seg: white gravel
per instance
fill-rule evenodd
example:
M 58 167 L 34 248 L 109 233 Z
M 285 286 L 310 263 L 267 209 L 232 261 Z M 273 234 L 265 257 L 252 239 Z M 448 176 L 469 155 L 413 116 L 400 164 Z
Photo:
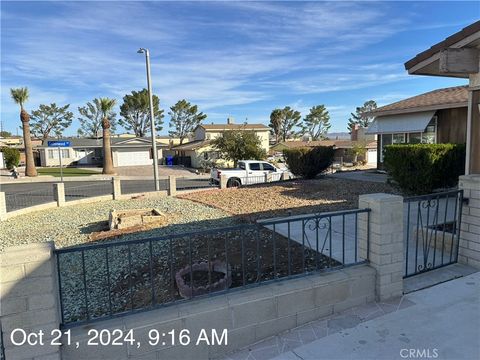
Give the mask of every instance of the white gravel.
M 54 241 L 57 249 L 89 242 L 88 237 L 91 232 L 104 229 L 110 210 L 115 209 L 156 208 L 167 214 L 176 214 L 175 223 L 164 227 L 127 235 L 116 238 L 118 240 L 138 239 L 191 231 L 231 225 L 234 221 L 228 214 L 221 210 L 187 200 L 168 197 L 161 197 L 157 198 L 108 201 L 64 207 L 41 211 L 16 217 L 5 221 L 0 222 L 0 251 L 3 251 L 6 247 L 31 243 Z

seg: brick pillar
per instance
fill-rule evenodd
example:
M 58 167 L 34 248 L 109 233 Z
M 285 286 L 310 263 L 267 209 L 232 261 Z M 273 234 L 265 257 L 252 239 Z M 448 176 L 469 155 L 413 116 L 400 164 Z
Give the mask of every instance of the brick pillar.
M 116 177 L 113 177 L 112 180 L 112 188 L 113 200 L 117 200 L 120 199 L 121 195 L 121 182 L 120 178 Z
M 227 177 L 225 175 L 221 175 L 220 178 L 220 189 L 223 189 L 227 188 Z
M 11 360 L 42 359 L 60 359 L 60 347 L 49 345 L 52 338 L 51 331 L 59 328 L 60 318 L 58 295 L 58 286 L 55 268 L 55 257 L 53 253 L 54 246 L 53 242 L 9 247 L 0 255 L 1 264 L 0 271 L 0 279 L 1 319 L 6 359 Z M 45 345 L 29 346 L 31 345 L 16 346 L 11 342 L 11 331 L 18 328 L 22 329 L 27 332 L 43 330 Z M 20 337 L 17 332 L 14 336 L 14 341 L 19 341 Z
M 480 174 L 468 175 L 460 176 L 459 181 L 459 188 L 464 190 L 464 197 L 468 199 L 468 204 L 464 204 L 462 208 L 462 219 L 459 246 L 459 253 L 458 262 L 480 269 Z
M 284 181 L 285 181 L 289 179 L 289 176 L 287 172 L 282 172 L 281 175 L 281 180 Z
M 7 213 L 6 205 L 6 201 L 5 192 L 0 192 L 0 220 L 3 220 L 5 217 Z
M 171 196 L 175 196 L 177 191 L 176 178 L 175 176 L 171 175 L 170 174 L 168 180 L 169 178 L 168 195 Z
M 65 205 L 65 196 L 64 183 L 54 183 L 53 186 L 54 195 L 54 199 L 57 203 L 57 206 L 60 207 Z
M 378 301 L 383 301 L 403 294 L 404 247 L 403 232 L 403 198 L 400 196 L 380 193 L 375 194 L 359 195 L 359 209 L 370 208 L 370 222 L 368 231 L 366 214 L 361 214 L 358 219 L 359 225 L 359 254 L 361 258 L 366 259 L 368 250 L 368 257 L 370 264 L 376 271 L 376 296 Z M 367 234 L 369 232 L 369 245 L 367 242 Z

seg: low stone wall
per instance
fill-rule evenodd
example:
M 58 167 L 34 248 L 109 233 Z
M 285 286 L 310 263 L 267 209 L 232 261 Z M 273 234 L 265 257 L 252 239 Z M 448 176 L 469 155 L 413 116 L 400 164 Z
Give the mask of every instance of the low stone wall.
M 41 345 L 31 345 L 15 346 L 10 339 L 12 331 L 19 328 L 28 333 L 42 331 L 44 332 L 44 342 L 48 344 L 52 337 L 51 331 L 59 327 L 60 318 L 59 313 L 57 281 L 53 251 L 53 242 L 44 243 L 21 246 L 11 247 L 0 253 L 0 307 L 1 323 L 3 334 L 3 343 L 7 360 L 26 360 L 59 359 L 60 355 L 59 346 Z M 14 341 L 21 341 L 21 334 L 15 334 Z
M 198 360 L 218 357 L 284 331 L 328 315 L 375 300 L 375 270 L 367 265 L 359 265 L 337 271 L 317 274 L 301 278 L 282 281 L 213 297 L 195 300 L 164 308 L 101 322 L 71 329 L 72 343 L 80 342 L 81 351 L 72 346 L 62 346 L 62 360 L 95 359 L 193 359 Z M 135 339 L 142 345 L 104 346 L 86 346 L 89 329 L 129 330 L 133 329 Z M 228 330 L 227 340 L 229 345 L 207 345 L 203 342 L 195 346 L 201 329 L 205 329 L 210 336 L 212 328 L 216 330 L 220 336 L 224 329 Z M 186 346 L 178 345 L 178 335 L 182 329 L 189 329 L 190 345 Z M 153 328 L 162 335 L 159 346 L 150 346 L 148 334 Z M 172 329 L 177 333 L 176 346 L 172 346 L 169 333 Z

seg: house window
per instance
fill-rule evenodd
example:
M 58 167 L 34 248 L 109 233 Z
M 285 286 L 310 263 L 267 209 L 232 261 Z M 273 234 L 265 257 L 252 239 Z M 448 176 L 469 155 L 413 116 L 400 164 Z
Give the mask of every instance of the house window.
M 434 117 L 427 126 L 425 130 L 426 131 L 422 133 L 422 143 L 429 143 L 431 144 L 436 143 L 436 117 Z
M 51 159 L 58 159 L 59 157 L 59 153 L 58 149 L 48 149 L 48 158 Z M 60 149 L 60 153 L 62 158 L 69 158 L 69 149 Z
M 404 133 L 401 133 L 397 134 L 393 134 L 392 141 L 393 144 L 398 144 L 405 143 L 405 135 Z
M 408 136 L 408 143 L 413 144 L 417 144 L 422 142 L 422 133 L 418 132 L 420 133 L 409 133 Z
M 391 134 L 382 134 L 381 137 L 380 162 L 383 162 L 383 159 L 385 146 L 391 145 L 393 140 L 393 135 Z

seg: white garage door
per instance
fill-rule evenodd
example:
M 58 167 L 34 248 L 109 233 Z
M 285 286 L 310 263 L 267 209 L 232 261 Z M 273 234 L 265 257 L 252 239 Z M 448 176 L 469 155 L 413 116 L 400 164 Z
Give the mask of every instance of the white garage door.
M 146 165 L 150 165 L 154 162 L 150 158 L 150 154 L 149 150 L 121 150 L 117 152 L 117 166 L 125 166 Z
M 367 163 L 372 164 L 376 164 L 377 162 L 377 150 L 375 149 L 369 149 L 367 153 Z

